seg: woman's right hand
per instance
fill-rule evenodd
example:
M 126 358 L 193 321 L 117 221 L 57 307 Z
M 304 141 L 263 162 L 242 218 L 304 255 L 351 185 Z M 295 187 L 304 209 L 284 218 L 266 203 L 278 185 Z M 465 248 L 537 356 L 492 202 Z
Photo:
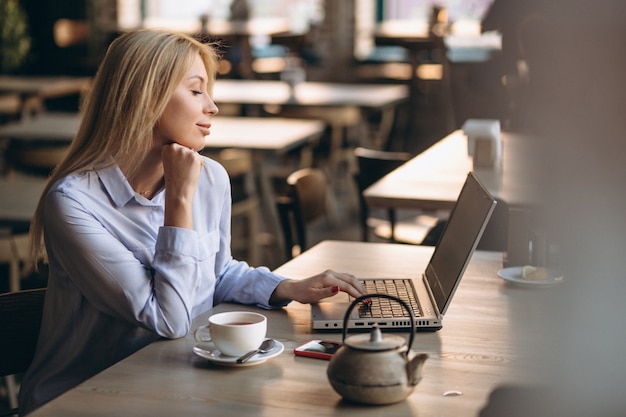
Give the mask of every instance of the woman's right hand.
M 202 157 L 194 150 L 180 145 L 176 143 L 172 143 L 162 147 L 162 158 L 164 171 L 165 191 L 165 226 L 172 226 L 193 229 L 192 212 L 192 204 L 196 191 L 203 162 Z

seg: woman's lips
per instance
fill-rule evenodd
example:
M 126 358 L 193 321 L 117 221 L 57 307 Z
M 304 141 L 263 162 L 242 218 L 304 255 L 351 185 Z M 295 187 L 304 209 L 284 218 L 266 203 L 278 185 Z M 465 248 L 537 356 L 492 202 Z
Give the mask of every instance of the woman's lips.
M 210 130 L 211 124 L 199 124 L 197 125 L 202 132 L 205 136 L 210 134 Z

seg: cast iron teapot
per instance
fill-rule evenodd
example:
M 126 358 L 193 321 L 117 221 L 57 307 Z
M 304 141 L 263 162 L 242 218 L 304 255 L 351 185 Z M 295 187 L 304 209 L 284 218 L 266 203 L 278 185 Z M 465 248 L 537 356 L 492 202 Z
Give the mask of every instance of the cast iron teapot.
M 348 308 L 344 317 L 343 338 L 343 344 L 334 355 L 327 368 L 327 376 L 334 390 L 347 400 L 367 404 L 390 404 L 404 400 L 412 391 L 422 378 L 421 372 L 424 362 L 428 358 L 428 354 L 414 354 L 411 350 L 414 337 L 415 321 L 411 308 L 403 301 L 395 297 L 382 294 L 368 294 L 355 299 Z M 347 327 L 347 321 L 354 307 L 365 300 L 377 297 L 391 299 L 402 305 L 410 314 L 411 331 L 408 345 L 403 337 L 396 335 L 383 334 L 377 326 L 373 327 L 371 333 L 352 336 L 346 339 Z

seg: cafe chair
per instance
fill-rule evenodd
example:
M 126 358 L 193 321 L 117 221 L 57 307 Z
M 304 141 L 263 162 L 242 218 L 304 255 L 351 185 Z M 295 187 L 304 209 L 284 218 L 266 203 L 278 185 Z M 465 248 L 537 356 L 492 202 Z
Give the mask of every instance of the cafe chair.
M 357 171 L 354 175 L 354 179 L 357 186 L 358 192 L 360 210 L 359 217 L 363 241 L 368 241 L 370 225 L 379 224 L 383 219 L 370 218 L 370 211 L 363 194 L 364 190 L 390 172 L 406 162 L 411 158 L 411 154 L 404 152 L 393 152 L 370 149 L 362 147 L 358 147 L 353 150 L 357 165 Z M 390 207 L 386 214 L 390 232 L 389 239 L 394 242 L 395 225 L 396 219 L 396 210 Z
M 264 110 L 269 114 L 280 117 L 289 118 L 321 120 L 327 124 L 327 133 L 321 139 L 313 150 L 316 166 L 324 167 L 327 171 L 329 177 L 334 179 L 334 186 L 342 185 L 341 180 L 346 178 L 345 173 L 351 171 L 352 158 L 351 153 L 357 143 L 362 132 L 362 120 L 361 110 L 357 107 L 333 107 L 329 108 L 308 106 L 299 107 L 287 106 L 282 107 L 264 106 Z
M 360 222 L 363 241 L 369 241 L 369 230 L 373 229 L 375 235 L 391 242 L 433 246 L 437 241 L 443 224 L 449 212 L 421 213 L 414 215 L 412 212 L 410 217 L 405 219 L 398 219 L 397 211 L 393 208 L 386 209 L 386 220 L 372 215 L 363 194 L 366 189 L 380 179 L 409 160 L 413 156 L 405 152 L 397 152 L 383 151 L 358 147 L 353 151 L 357 167 L 357 171 L 354 177 L 358 189 L 360 208 Z
M 4 377 L 6 384 L 10 410 L 6 412 L 0 412 L 0 417 L 18 415 L 18 409 L 17 396 L 18 388 L 15 377 L 25 372 L 32 362 L 40 328 L 46 289 L 42 288 L 0 294 L 0 376 Z
M 496 199 L 497 203 L 493 212 L 484 230 L 480 240 L 477 246 L 477 250 L 506 252 L 508 248 L 509 224 L 509 207 L 506 202 L 500 199 Z M 435 246 L 437 243 L 447 223 L 447 218 L 444 217 L 439 219 L 429 231 L 420 244 L 428 246 Z
M 65 157 L 70 145 L 17 145 L 15 146 L 10 146 L 7 152 L 7 158 L 8 164 L 7 169 L 9 173 L 14 172 L 30 175 L 35 175 L 47 177 L 61 160 Z
M 232 236 L 233 243 L 246 242 L 246 259 L 249 264 L 256 265 L 260 262 L 259 223 L 260 200 L 252 177 L 253 165 L 252 155 L 250 151 L 242 149 L 229 148 L 214 152 L 206 151 L 202 153 L 217 161 L 225 168 L 229 175 L 231 183 L 232 206 L 231 215 L 233 222 L 237 219 L 242 219 L 245 223 L 246 235 L 241 238 Z
M 67 152 L 68 145 L 50 146 L 27 146 L 10 146 L 7 150 L 7 175 L 27 175 L 47 177 Z M 22 225 L 17 226 L 8 226 L 0 228 L 0 264 L 9 264 L 9 291 L 17 291 L 21 289 L 21 281 L 28 276 L 31 271 L 28 255 L 28 247 L 29 243 L 28 230 Z
M 21 268 L 21 265 L 27 265 L 28 259 L 29 237 L 27 231 L 14 233 L 13 229 L 7 228 L 0 228 L 0 264 L 4 265 L 8 265 L 9 275 L 9 291 L 17 291 L 21 289 L 21 280 L 27 275 L 28 267 Z
M 304 168 L 291 173 L 286 180 L 288 189 L 285 195 L 277 196 L 277 210 L 284 240 L 285 257 L 288 261 L 308 248 L 307 227 L 325 218 L 331 225 L 334 220 L 332 205 L 331 189 L 326 174 L 318 168 Z

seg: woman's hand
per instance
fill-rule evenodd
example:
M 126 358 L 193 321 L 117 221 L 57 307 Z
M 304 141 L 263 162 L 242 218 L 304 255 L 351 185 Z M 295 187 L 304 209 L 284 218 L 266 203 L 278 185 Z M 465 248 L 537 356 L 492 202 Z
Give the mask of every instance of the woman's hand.
M 180 145 L 176 143 L 172 143 L 162 147 L 162 156 L 166 194 L 165 201 L 165 225 L 193 229 L 192 212 L 192 204 L 196 191 L 203 162 L 202 158 L 196 151 Z
M 295 300 L 301 303 L 314 303 L 326 298 L 334 295 L 340 291 L 346 292 L 355 298 L 365 294 L 365 290 L 357 279 L 353 276 L 349 274 L 335 272 L 330 269 L 320 274 L 301 280 L 286 280 L 280 283 L 276 288 L 270 299 L 270 304 L 278 304 L 287 301 Z

